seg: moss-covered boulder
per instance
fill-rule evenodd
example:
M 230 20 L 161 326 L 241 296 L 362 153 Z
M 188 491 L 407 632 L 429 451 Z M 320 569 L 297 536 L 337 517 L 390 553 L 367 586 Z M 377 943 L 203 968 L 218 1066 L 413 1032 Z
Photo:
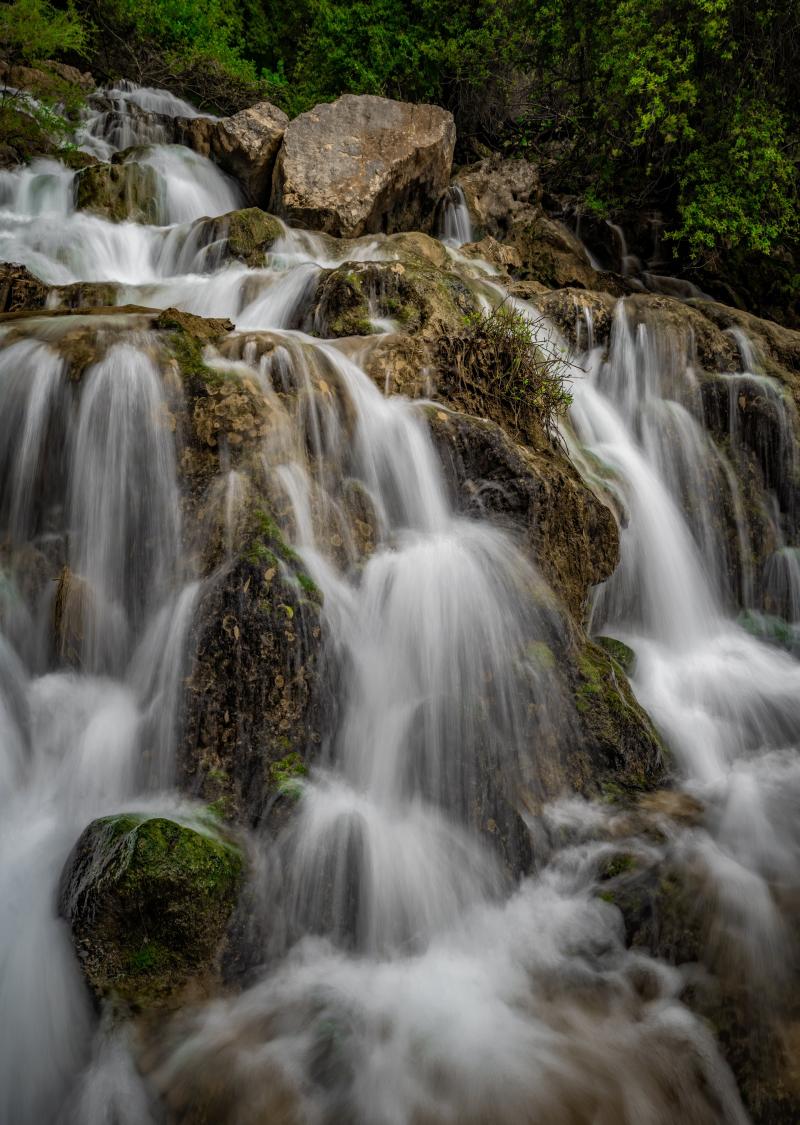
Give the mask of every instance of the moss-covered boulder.
M 210 815 L 192 826 L 159 816 L 131 813 L 96 819 L 84 830 L 63 870 L 60 901 L 61 911 L 70 923 L 74 945 L 87 982 L 98 999 L 116 1001 L 137 1011 L 174 1003 L 191 983 L 200 991 L 214 984 L 229 922 L 243 876 L 243 855 L 232 842 L 219 834 Z
M 223 241 L 228 256 L 241 261 L 252 268 L 264 267 L 267 256 L 273 245 L 284 233 L 283 224 L 271 214 L 256 207 L 248 207 L 211 219 L 199 219 L 194 227 L 200 227 L 200 242 L 204 245 Z
M 378 319 L 391 322 L 397 330 L 426 339 L 457 330 L 462 326 L 465 315 L 477 311 L 477 299 L 463 279 L 453 271 L 437 267 L 428 258 L 411 253 L 406 259 L 387 262 L 349 262 L 320 274 L 313 302 L 305 327 L 319 336 L 330 337 L 366 335 L 382 329 L 374 324 Z
M 85 168 L 77 173 L 74 181 L 75 203 L 77 209 L 89 211 L 115 222 L 132 221 L 144 223 L 157 223 L 161 220 L 159 204 L 159 181 L 157 173 L 152 167 L 134 162 L 129 163 L 97 164 Z
M 591 779 L 612 796 L 634 793 L 653 786 L 661 779 L 664 767 L 661 744 L 650 719 L 633 696 L 618 649 L 613 654 L 597 644 L 588 641 L 578 652 L 576 662 L 577 675 L 574 682 L 574 694 L 577 711 L 583 729 Z M 591 786 L 577 785 L 590 790 Z

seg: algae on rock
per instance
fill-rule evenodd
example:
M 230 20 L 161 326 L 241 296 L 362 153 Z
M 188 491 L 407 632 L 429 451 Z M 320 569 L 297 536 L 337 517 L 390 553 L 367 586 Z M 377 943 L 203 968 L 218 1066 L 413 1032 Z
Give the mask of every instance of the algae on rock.
M 215 984 L 225 936 L 243 876 L 244 863 L 240 848 L 222 836 L 210 817 L 200 819 L 193 825 L 143 813 L 124 813 L 95 820 L 84 830 L 64 868 L 60 899 L 61 911 L 69 922 L 81 967 L 92 990 L 99 999 L 120 1002 L 138 1011 L 171 1004 L 190 983 L 202 990 Z

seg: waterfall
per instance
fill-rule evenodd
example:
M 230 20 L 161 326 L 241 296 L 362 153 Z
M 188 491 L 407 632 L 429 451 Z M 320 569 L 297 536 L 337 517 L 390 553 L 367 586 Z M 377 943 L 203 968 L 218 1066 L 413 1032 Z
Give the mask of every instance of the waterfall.
M 467 243 L 474 241 L 471 217 L 463 190 L 457 183 L 449 189 L 443 203 L 440 227 L 440 237 L 445 244 L 457 248 Z
M 575 399 L 563 434 L 586 478 L 621 514 L 619 567 L 593 595 L 590 628 L 633 649 L 632 685 L 673 755 L 680 790 L 708 811 L 700 823 L 648 831 L 606 802 L 551 797 L 562 759 L 576 742 L 579 718 L 564 666 L 575 632 L 522 544 L 496 523 L 459 514 L 428 424 L 429 404 L 381 394 L 349 342 L 312 337 L 309 294 L 323 272 L 344 262 L 392 261 L 390 237 L 334 245 L 322 235 L 286 229 L 256 266 L 229 260 L 221 217 L 241 204 L 239 189 L 210 162 L 174 143 L 173 118 L 197 113 L 170 93 L 123 84 L 97 93 L 77 135 L 83 150 L 104 159 L 133 145 L 158 182 L 158 224 L 113 221 L 75 208 L 74 173 L 51 159 L 0 174 L 0 254 L 52 284 L 114 282 L 116 302 L 232 319 L 237 331 L 201 352 L 208 372 L 237 389 L 214 400 L 214 419 L 237 393 L 264 409 L 256 456 L 236 460 L 238 431 L 216 430 L 194 449 L 183 431 L 193 401 L 159 335 L 136 314 L 29 317 L 0 328 L 0 1120 L 20 1125 L 151 1125 L 166 1104 L 172 1120 L 285 1121 L 379 1125 L 573 1122 L 577 1125 L 746 1125 L 747 1115 L 710 1029 L 686 1007 L 683 972 L 626 945 L 620 911 L 597 893 L 600 869 L 624 847 L 653 864 L 668 856 L 702 869 L 725 929 L 720 941 L 741 950 L 754 980 L 792 969 L 780 899 L 793 893 L 798 855 L 800 669 L 790 644 L 765 643 L 771 620 L 800 628 L 800 565 L 791 497 L 778 480 L 797 468 L 791 409 L 742 336 L 739 366 L 704 398 L 690 339 L 618 301 L 608 348 L 597 346 L 590 314 L 583 322 L 584 353 L 563 358 Z M 255 857 L 252 894 L 264 904 L 253 969 L 231 990 L 155 1027 L 145 1063 L 135 1031 L 93 1011 L 56 902 L 60 870 L 84 827 L 99 815 L 144 808 L 178 816 L 183 711 L 203 602 L 234 572 L 256 499 L 275 514 L 284 549 L 319 596 L 334 686 L 322 736 L 273 836 L 258 817 L 241 828 Z M 453 249 L 473 239 L 465 198 L 458 187 L 445 200 L 440 236 Z M 771 445 L 735 413 L 754 386 L 776 418 Z M 775 547 L 756 560 L 749 521 L 755 507 Z M 495 282 L 465 274 L 485 305 L 505 296 Z M 741 484 L 744 463 L 760 472 L 756 499 Z M 274 554 L 257 565 L 272 578 L 282 565 Z M 202 503 L 186 487 L 189 473 L 202 481 Z

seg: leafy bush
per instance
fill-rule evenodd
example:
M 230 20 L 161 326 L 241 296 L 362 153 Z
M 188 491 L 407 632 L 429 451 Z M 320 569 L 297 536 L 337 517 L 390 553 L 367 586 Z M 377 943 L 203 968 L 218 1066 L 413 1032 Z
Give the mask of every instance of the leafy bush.
M 465 318 L 464 330 L 456 336 L 443 338 L 439 343 L 440 361 L 461 386 L 470 391 L 477 391 L 481 399 L 492 401 L 518 425 L 525 415 L 533 415 L 540 423 L 551 440 L 557 437 L 559 420 L 566 412 L 573 400 L 566 386 L 564 362 L 549 343 L 543 322 L 534 320 L 512 306 L 502 303 L 493 310 L 475 313 Z

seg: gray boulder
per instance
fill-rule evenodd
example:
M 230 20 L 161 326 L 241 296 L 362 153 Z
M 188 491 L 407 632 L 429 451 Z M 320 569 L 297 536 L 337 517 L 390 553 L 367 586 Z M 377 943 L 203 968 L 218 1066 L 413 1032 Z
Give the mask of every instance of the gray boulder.
M 294 119 L 286 130 L 276 164 L 270 210 L 299 225 L 346 237 L 430 227 L 433 210 L 449 179 L 456 133 L 452 114 L 436 106 L 404 103 L 369 95 L 344 95 L 333 103 L 319 105 Z

